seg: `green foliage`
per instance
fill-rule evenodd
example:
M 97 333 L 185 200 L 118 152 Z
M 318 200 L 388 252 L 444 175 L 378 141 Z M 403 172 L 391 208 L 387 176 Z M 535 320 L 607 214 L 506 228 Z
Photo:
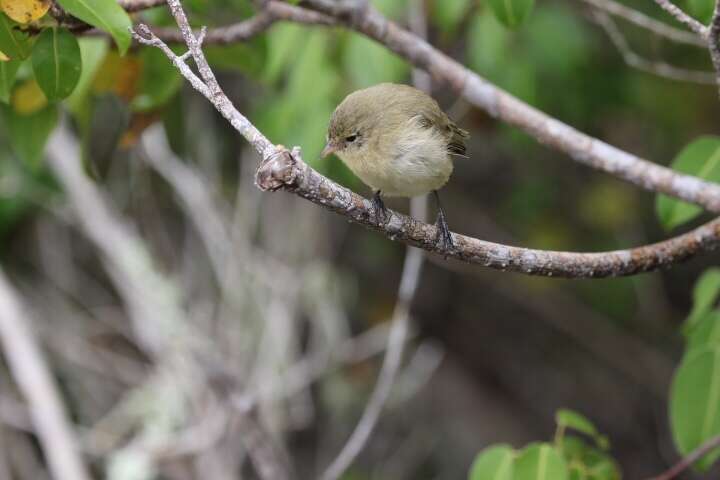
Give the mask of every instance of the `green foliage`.
M 695 140 L 684 148 L 676 157 L 671 165 L 674 170 L 696 176 L 703 179 L 715 182 L 720 181 L 720 137 L 712 136 L 704 136 Z M 700 207 L 659 193 L 656 198 L 656 209 L 657 215 L 663 227 L 669 230 L 678 226 L 694 218 L 703 211 Z
M 714 0 L 686 0 L 686 11 L 692 16 L 701 21 L 701 23 L 708 24 L 711 20 L 715 4 Z
M 708 347 L 720 346 L 720 311 L 714 311 L 708 313 L 697 321 L 697 323 L 688 335 L 686 348 L 688 352 Z
M 513 480 L 565 480 L 567 477 L 567 467 L 566 462 L 554 446 L 546 443 L 535 443 L 529 445 L 519 453 L 515 461 L 514 468 Z
M 489 4 L 497 19 L 505 26 L 509 28 L 516 28 L 526 21 L 533 9 L 534 5 L 534 0 L 489 0 Z
M 147 111 L 155 109 L 167 103 L 170 99 L 180 88 L 182 84 L 182 78 L 174 66 L 167 58 L 163 52 L 156 48 L 144 48 L 141 52 L 142 70 L 138 93 L 132 101 L 132 108 L 138 111 Z
M 8 60 L 10 61 L 0 62 L 0 102 L 8 103 L 17 72 L 21 64 L 21 60 Z
M 406 62 L 402 60 L 386 48 L 364 36 L 352 34 L 349 39 L 343 57 L 344 68 L 354 87 L 363 88 L 383 82 L 399 82 L 407 78 L 409 67 Z
M 28 35 L 17 28 L 19 24 L 8 18 L 5 14 L 0 12 L 0 50 L 12 60 L 19 60 L 27 58 L 30 54 L 32 44 L 32 40 Z
M 674 441 L 680 453 L 685 456 L 696 449 L 709 439 L 720 434 L 720 343 L 709 346 L 693 349 L 687 352 L 674 377 L 670 393 L 670 419 Z M 706 455 L 695 464 L 700 471 L 706 471 L 716 459 L 720 458 L 720 447 Z
M 107 42 L 102 39 L 96 38 L 82 38 L 78 40 L 81 54 L 82 70 L 76 87 L 71 95 L 66 99 L 66 103 L 73 114 L 78 118 L 88 111 L 87 99 L 93 79 L 104 58 L 108 48 Z
M 720 268 L 710 268 L 705 271 L 695 284 L 693 291 L 693 307 L 685 323 L 686 332 L 690 330 L 713 309 L 720 293 Z
M 513 480 L 513 474 L 514 451 L 509 445 L 495 445 L 487 448 L 479 453 L 471 467 L 468 480 Z
M 432 5 L 432 13 L 429 18 L 435 25 L 445 32 L 449 32 L 455 29 L 465 15 L 472 4 L 472 0 L 456 0 L 452 1 L 442 0 L 435 0 Z
M 584 434 L 592 438 L 596 443 L 598 447 L 604 450 L 609 449 L 609 442 L 607 438 L 599 433 L 594 425 L 583 415 L 575 411 L 567 409 L 561 409 L 556 412 L 556 423 L 560 432 L 564 433 L 568 428 Z
M 2 106 L 2 112 L 9 135 L 10 144 L 17 157 L 33 170 L 37 170 L 41 166 L 46 143 L 57 123 L 58 111 L 55 105 L 49 105 L 42 109 L 26 115 L 20 114 L 8 107 Z
M 608 453 L 591 446 L 581 439 L 577 437 L 570 436 L 563 438 L 560 448 L 568 466 L 568 475 L 569 480 L 620 480 L 621 475 L 616 463 L 608 454 Z
M 131 41 L 131 35 L 129 30 L 132 25 L 130 18 L 123 8 L 114 0 L 58 0 L 58 2 L 67 12 L 89 24 L 94 26 L 107 32 L 113 37 L 121 54 L 125 53 L 130 45 Z
M 69 96 L 76 86 L 80 78 L 82 65 L 81 54 L 78 42 L 73 34 L 64 28 L 48 28 L 41 32 L 34 46 L 31 58 L 36 81 L 49 101 L 55 101 L 63 99 Z

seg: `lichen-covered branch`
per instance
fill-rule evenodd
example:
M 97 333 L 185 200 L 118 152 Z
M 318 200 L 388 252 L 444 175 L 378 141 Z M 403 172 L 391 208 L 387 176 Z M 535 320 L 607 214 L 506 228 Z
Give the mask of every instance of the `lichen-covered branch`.
M 669 0 L 655 0 L 655 3 L 672 16 L 679 22 L 684 24 L 691 30 L 704 37 L 708 35 L 708 29 L 701 23 L 689 15 L 676 5 Z
M 290 151 L 275 146 L 244 116 L 236 109 L 220 88 L 200 48 L 200 42 L 190 28 L 178 0 L 167 0 L 203 79 L 198 78 L 184 62 L 188 55 L 177 56 L 148 27 L 140 26 L 132 33 L 138 41 L 161 49 L 192 85 L 210 101 L 216 108 L 253 146 L 262 158 L 255 181 L 262 190 L 287 190 L 345 216 L 355 222 L 380 232 L 392 239 L 468 263 L 529 274 L 578 278 L 587 278 L 628 275 L 649 271 L 677 263 L 699 253 L 716 248 L 720 240 L 720 218 L 685 234 L 659 243 L 632 249 L 594 253 L 555 252 L 507 246 L 453 233 L 456 249 L 444 250 L 437 247 L 435 227 L 392 211 L 384 225 L 375 221 L 369 201 L 321 175 L 302 161 L 299 148 Z M 405 52 L 414 64 L 427 69 L 433 76 L 469 83 L 460 87 L 467 97 L 482 103 L 490 102 L 497 113 L 502 111 L 512 120 L 525 112 L 538 122 L 533 128 L 541 137 L 571 149 L 582 147 L 580 160 L 600 165 L 624 176 L 635 179 L 647 188 L 667 193 L 672 190 L 678 197 L 696 202 L 714 211 L 720 210 L 719 186 L 654 165 L 585 135 L 538 111 L 482 80 L 423 41 L 386 20 L 367 6 L 362 11 L 365 19 L 359 28 L 379 37 L 394 51 Z M 357 18 L 361 15 L 342 13 L 342 18 Z
M 713 14 L 709 28 L 708 39 L 708 46 L 710 54 L 716 73 L 716 82 L 720 88 L 720 1 L 716 1 Z
M 256 181 L 260 189 L 273 191 L 280 189 L 287 190 L 330 210 L 345 216 L 354 222 L 382 233 L 392 239 L 471 264 L 476 264 L 496 269 L 539 275 L 575 278 L 594 278 L 612 276 L 625 276 L 653 270 L 683 261 L 698 253 L 714 249 L 720 244 L 720 219 L 714 220 L 687 233 L 662 242 L 631 249 L 592 253 L 559 252 L 521 248 L 489 242 L 453 233 L 456 250 L 444 250 L 437 247 L 435 240 L 437 234 L 435 226 L 419 222 L 398 212 L 390 211 L 387 222 L 381 225 L 375 221 L 370 201 L 335 183 L 320 174 L 302 161 L 298 151 L 291 152 L 283 151 L 268 158 L 259 166 Z
M 702 35 L 672 27 L 645 14 L 613 0 L 582 0 L 586 3 L 599 10 L 620 18 L 637 26 L 674 42 L 688 44 L 706 48 L 708 43 Z

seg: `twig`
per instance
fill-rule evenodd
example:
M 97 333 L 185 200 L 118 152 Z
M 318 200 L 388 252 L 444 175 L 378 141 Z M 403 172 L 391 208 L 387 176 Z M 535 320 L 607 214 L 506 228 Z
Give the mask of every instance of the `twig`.
M 0 338 L 8 365 L 19 387 L 30 406 L 31 417 L 50 470 L 56 480 L 91 480 L 79 453 L 77 441 L 75 437 L 59 391 L 54 381 L 46 360 L 32 332 L 29 319 L 18 295 L 0 269 Z
M 707 37 L 708 33 L 708 28 L 685 12 L 669 0 L 654 0 L 656 4 L 672 16 L 679 22 L 685 25 L 694 32 L 703 37 Z
M 586 3 L 598 9 L 623 19 L 635 25 L 675 42 L 688 44 L 706 48 L 708 43 L 703 37 L 694 33 L 672 27 L 641 12 L 628 7 L 613 0 L 582 0 Z
M 710 55 L 716 72 L 716 80 L 719 87 L 720 87 L 720 1 L 716 1 L 714 10 L 709 29 L 708 40 L 708 47 L 710 51 Z
M 135 12 L 161 6 L 165 4 L 165 0 L 118 0 L 118 4 L 129 13 Z
M 214 104 L 216 108 L 253 146 L 263 158 L 256 175 L 256 184 L 263 190 L 284 189 L 345 216 L 351 220 L 383 233 L 389 238 L 464 261 L 499 269 L 539 275 L 587 278 L 636 274 L 680 262 L 698 253 L 716 248 L 720 240 L 720 218 L 683 235 L 658 243 L 632 249 L 598 253 L 555 252 L 511 247 L 453 234 L 456 249 L 448 251 L 438 249 L 435 242 L 436 228 L 392 211 L 384 224 L 375 222 L 370 202 L 324 177 L 303 162 L 297 146 L 292 152 L 276 147 L 236 109 L 218 86 L 183 13 L 176 16 L 184 35 L 188 37 L 190 51 L 206 81 L 210 79 L 215 85 L 211 88 L 193 73 L 184 62 L 185 55 L 179 57 L 145 26 L 138 26 L 133 33 L 139 41 L 160 48 L 193 86 Z M 579 141 L 582 146 L 582 156 L 577 158 L 621 173 L 620 177 L 635 178 L 648 189 L 656 184 L 660 192 L 674 191 L 680 198 L 691 199 L 714 210 L 720 206 L 719 186 L 654 165 L 586 136 L 526 105 L 492 86 L 470 76 L 463 90 L 474 101 L 489 101 L 515 119 L 522 110 L 538 122 L 531 128 L 544 136 L 551 135 L 566 146 Z M 417 55 L 409 55 L 414 62 L 424 65 L 433 73 L 444 72 L 452 76 L 458 73 L 464 77 L 466 70 L 416 37 L 381 18 L 375 12 L 373 18 L 399 37 L 389 42 L 395 51 L 404 51 L 406 47 L 416 51 L 416 44 L 421 45 Z M 182 11 L 177 0 L 168 0 L 174 12 Z M 373 25 L 364 29 L 385 38 L 391 35 L 378 33 Z M 447 69 L 436 70 L 430 60 L 443 63 Z M 601 158 L 593 158 L 593 152 Z
M 692 466 L 697 461 L 714 449 L 720 447 L 720 434 L 710 439 L 695 450 L 684 457 L 681 460 L 668 470 L 649 480 L 670 480 L 676 478 L 681 473 Z
M 710 85 L 716 85 L 716 77 L 715 73 L 678 68 L 663 62 L 652 61 L 641 56 L 632 51 L 626 39 L 617 27 L 614 21 L 606 13 L 599 11 L 595 11 L 593 16 L 597 22 L 604 30 L 617 50 L 619 51 L 623 59 L 627 65 L 642 71 L 665 78 L 678 81 Z
M 419 283 L 424 258 L 422 250 L 407 246 L 396 304 L 395 304 L 388 344 L 378 380 L 358 423 L 342 450 L 328 467 L 322 476 L 322 480 L 334 480 L 341 477 L 366 445 L 379 419 L 399 372 L 404 348 L 409 332 L 409 316 L 411 304 Z M 414 32 L 421 38 L 426 37 L 426 19 L 423 7 L 419 0 L 411 0 L 409 7 Z M 427 214 L 427 195 L 411 199 L 411 216 L 424 221 Z M 416 87 L 429 93 L 431 86 L 431 79 L 425 72 L 415 69 L 413 73 L 414 82 Z
M 409 331 L 409 313 L 410 305 L 419 281 L 423 256 L 420 250 L 409 248 L 406 254 L 398 295 L 398 299 L 394 311 L 387 349 L 377 383 L 355 429 L 339 454 L 322 475 L 321 480 L 335 480 L 341 476 L 364 447 L 374 428 L 390 393 L 401 364 L 403 349 Z

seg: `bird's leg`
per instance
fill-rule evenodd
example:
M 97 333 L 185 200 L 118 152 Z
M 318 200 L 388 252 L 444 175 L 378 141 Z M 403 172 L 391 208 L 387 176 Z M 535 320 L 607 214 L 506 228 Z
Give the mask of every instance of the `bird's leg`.
M 373 209 L 376 222 L 381 225 L 384 225 L 387 219 L 387 210 L 382 199 L 381 194 L 382 194 L 381 190 L 377 190 L 374 194 L 372 200 Z
M 454 251 L 455 246 L 447 223 L 445 212 L 441 205 L 439 195 L 436 189 L 433 193 L 436 201 L 438 212 L 435 224 L 437 229 L 436 240 L 436 247 L 441 250 L 446 251 Z

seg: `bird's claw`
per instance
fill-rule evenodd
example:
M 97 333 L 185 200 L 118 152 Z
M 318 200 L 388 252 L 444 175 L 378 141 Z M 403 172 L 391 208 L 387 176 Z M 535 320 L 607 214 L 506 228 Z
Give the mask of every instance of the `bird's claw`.
M 455 252 L 455 245 L 444 214 L 441 210 L 438 214 L 435 225 L 437 231 L 435 241 L 435 246 L 439 251 L 443 252 L 444 257 L 446 260 L 449 254 Z
M 381 196 L 381 191 L 376 191 L 372 199 L 373 211 L 374 218 L 376 222 L 380 225 L 384 225 L 388 218 L 388 213 Z

